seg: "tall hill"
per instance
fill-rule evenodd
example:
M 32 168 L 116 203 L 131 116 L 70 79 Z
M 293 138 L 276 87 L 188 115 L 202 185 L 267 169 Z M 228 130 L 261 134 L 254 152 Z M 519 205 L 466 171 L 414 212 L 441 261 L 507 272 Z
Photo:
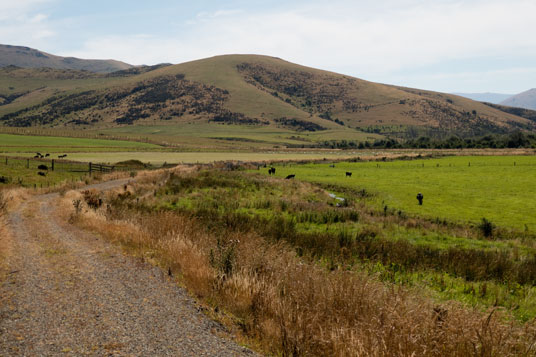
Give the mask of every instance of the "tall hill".
M 534 88 L 513 96 L 501 102 L 500 104 L 513 107 L 525 108 L 526 109 L 536 110 L 536 88 Z
M 39 68 L 44 67 L 56 69 L 62 69 L 81 70 L 93 72 L 107 73 L 121 70 L 125 70 L 133 67 L 132 65 L 122 62 L 114 60 L 90 60 L 71 57 L 65 57 L 57 56 L 27 47 L 20 46 L 4 45 L 0 44 L 0 67 L 11 66 L 15 66 L 25 68 Z
M 253 55 L 225 55 L 169 66 L 157 66 L 146 71 L 125 71 L 104 75 L 76 71 L 9 68 L 0 69 L 0 124 L 14 126 L 82 126 L 86 128 L 111 128 L 132 125 L 170 125 L 184 123 L 224 124 L 250 127 L 283 128 L 297 132 L 345 132 L 345 139 L 361 132 L 413 136 L 422 134 L 445 135 L 456 134 L 466 136 L 534 129 L 534 121 L 455 95 L 375 83 L 345 75 L 302 66 L 272 57 Z

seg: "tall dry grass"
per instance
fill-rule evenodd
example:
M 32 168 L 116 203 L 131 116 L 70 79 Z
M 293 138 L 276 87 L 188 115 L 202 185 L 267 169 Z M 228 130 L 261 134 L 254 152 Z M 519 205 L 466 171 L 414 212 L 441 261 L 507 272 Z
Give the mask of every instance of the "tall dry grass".
M 7 215 L 10 209 L 12 209 L 22 201 L 24 197 L 24 190 L 11 189 L 9 190 L 0 190 L 0 283 L 4 280 L 7 273 L 8 265 L 8 258 L 11 250 L 12 240 L 11 232 L 9 231 L 7 223 Z
M 417 292 L 379 282 L 375 278 L 351 271 L 335 270 L 330 272 L 314 263 L 297 258 L 291 247 L 281 241 L 271 243 L 252 232 L 224 232 L 220 234 L 211 233 L 194 218 L 170 212 L 141 213 L 134 210 L 118 212 L 111 206 L 92 209 L 85 206 L 75 215 L 72 201 L 83 198 L 80 193 L 70 192 L 63 197 L 63 212 L 79 225 L 97 232 L 148 260 L 170 269 L 180 277 L 182 283 L 200 299 L 216 310 L 231 313 L 233 322 L 245 337 L 258 342 L 263 350 L 274 354 L 293 355 L 366 356 L 490 356 L 535 355 L 536 328 L 533 322 L 525 324 L 509 321 L 498 309 L 483 313 L 465 308 L 455 303 L 438 304 Z M 133 187 L 111 195 L 124 194 Z M 151 185 L 150 177 L 145 184 Z

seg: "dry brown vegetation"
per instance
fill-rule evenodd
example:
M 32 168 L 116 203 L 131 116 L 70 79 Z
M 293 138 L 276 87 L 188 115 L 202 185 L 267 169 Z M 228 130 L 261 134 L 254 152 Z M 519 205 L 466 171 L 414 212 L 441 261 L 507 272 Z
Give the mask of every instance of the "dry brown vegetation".
M 8 192 L 0 190 L 0 284 L 4 279 L 4 277 L 7 272 L 7 258 L 9 254 L 11 245 L 11 237 L 10 233 L 7 228 L 6 217 L 7 211 L 9 206 L 12 205 L 10 198 L 13 196 L 6 194 Z
M 143 175 L 137 183 L 108 194 L 91 192 L 91 201 L 100 198 L 105 202 L 101 207 L 88 207 L 81 193 L 72 191 L 63 195 L 62 204 L 64 214 L 81 226 L 98 232 L 110 240 L 122 245 L 132 253 L 161 266 L 179 278 L 180 282 L 207 305 L 210 313 L 236 327 L 242 337 L 266 352 L 287 355 L 377 355 L 481 356 L 534 355 L 536 329 L 533 323 L 523 324 L 509 320 L 498 310 L 490 310 L 484 313 L 465 308 L 455 303 L 438 304 L 420 293 L 381 282 L 372 276 L 340 269 L 329 271 L 312 260 L 297 257 L 293 248 L 283 241 L 268 241 L 252 231 L 225 231 L 217 233 L 209 230 L 197 219 L 189 215 L 163 211 L 157 212 L 120 208 L 108 203 L 134 196 L 139 201 L 150 200 L 169 172 L 163 171 Z M 80 206 L 77 213 L 72 203 L 78 201 Z

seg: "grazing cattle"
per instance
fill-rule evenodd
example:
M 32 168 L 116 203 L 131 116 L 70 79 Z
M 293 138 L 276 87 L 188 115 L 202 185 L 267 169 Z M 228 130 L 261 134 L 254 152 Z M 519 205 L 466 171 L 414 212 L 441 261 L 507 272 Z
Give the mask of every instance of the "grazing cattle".
M 46 173 L 44 172 L 40 172 L 42 171 L 38 172 L 38 175 L 42 176 L 46 176 Z
M 40 156 L 36 155 L 33 157 L 36 159 L 40 158 Z
M 295 177 L 295 174 L 291 174 L 289 175 L 284 179 L 291 179 Z
M 51 155 L 48 153 L 44 155 L 46 156 L 44 157 L 49 157 Z
M 330 164 L 332 165 L 328 165 L 330 166 L 328 167 L 335 168 L 335 164 Z
M 417 198 L 417 199 L 419 203 L 419 205 L 422 205 L 423 203 L 423 197 L 422 193 L 418 193 Z
M 346 177 L 351 177 L 352 176 L 352 172 L 346 172 Z
M 45 165 L 42 164 L 38 166 L 38 169 L 41 170 L 46 170 L 44 171 L 48 170 L 48 167 Z
M 59 155 L 58 158 L 63 158 L 67 157 L 67 154 L 62 154 L 64 155 Z
M 276 169 L 272 167 L 272 169 L 271 167 L 268 171 L 269 175 L 275 175 Z
M 4 183 L 2 184 L 8 183 L 8 178 L 3 176 L 0 176 L 0 183 Z

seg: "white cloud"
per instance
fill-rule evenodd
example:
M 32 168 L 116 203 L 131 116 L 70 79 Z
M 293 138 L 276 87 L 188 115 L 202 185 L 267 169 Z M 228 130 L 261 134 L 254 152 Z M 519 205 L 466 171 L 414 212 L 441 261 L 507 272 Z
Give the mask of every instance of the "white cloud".
M 49 22 L 47 14 L 39 12 L 41 6 L 48 4 L 55 0 L 17 0 L 15 1 L 0 1 L 0 35 L 1 43 L 6 44 L 11 44 L 37 47 L 41 44 L 43 39 L 49 38 L 55 35 L 53 27 Z
M 430 64 L 450 59 L 506 55 L 513 53 L 535 56 L 536 52 L 536 38 L 533 34 L 533 17 L 536 12 L 536 1 L 515 0 L 507 2 L 496 1 L 444 1 L 434 2 L 412 1 L 398 2 L 390 1 L 384 2 L 382 7 L 372 7 L 363 2 L 341 2 L 337 8 L 332 1 L 324 6 L 315 5 L 306 8 L 266 13 L 235 11 L 222 11 L 200 14 L 186 27 L 186 31 L 167 38 L 153 39 L 141 38 L 137 36 L 100 38 L 87 41 L 80 53 L 104 54 L 97 44 L 116 40 L 122 52 L 115 51 L 123 60 L 150 62 L 159 56 L 148 51 L 143 54 L 139 53 L 140 46 L 161 49 L 162 59 L 173 59 L 177 62 L 200 56 L 225 53 L 245 53 L 254 52 L 275 55 L 304 63 L 333 67 L 345 67 L 352 65 L 365 71 L 386 72 L 414 66 Z
M 248 9 L 222 10 L 193 14 L 189 20 L 162 37 L 140 27 L 139 33 L 128 35 L 109 34 L 80 40 L 81 45 L 77 50 L 57 54 L 87 58 L 113 58 L 136 64 L 151 64 L 163 62 L 177 63 L 215 55 L 233 53 L 252 53 L 272 55 L 305 65 L 342 72 L 367 79 L 382 78 L 392 83 L 404 72 L 416 73 L 421 68 L 434 69 L 438 73 L 451 73 L 468 71 L 460 63 L 471 59 L 502 58 L 507 62 L 533 62 L 536 58 L 536 38 L 533 27 L 533 18 L 536 13 L 536 0 L 434 0 L 387 0 L 374 2 L 363 0 L 335 0 L 324 2 L 314 0 L 305 5 L 288 5 L 266 11 Z M 5 10 L 12 14 L 11 26 L 0 25 L 0 37 L 4 43 L 11 39 L 30 39 L 29 45 L 58 33 L 43 11 L 30 11 L 45 0 L 20 0 L 9 5 L 0 5 L 0 15 Z M 456 63 L 461 67 L 442 68 L 446 63 Z M 536 79 L 530 71 L 524 82 Z M 435 79 L 422 73 L 429 83 Z M 459 78 L 461 84 L 466 79 Z

